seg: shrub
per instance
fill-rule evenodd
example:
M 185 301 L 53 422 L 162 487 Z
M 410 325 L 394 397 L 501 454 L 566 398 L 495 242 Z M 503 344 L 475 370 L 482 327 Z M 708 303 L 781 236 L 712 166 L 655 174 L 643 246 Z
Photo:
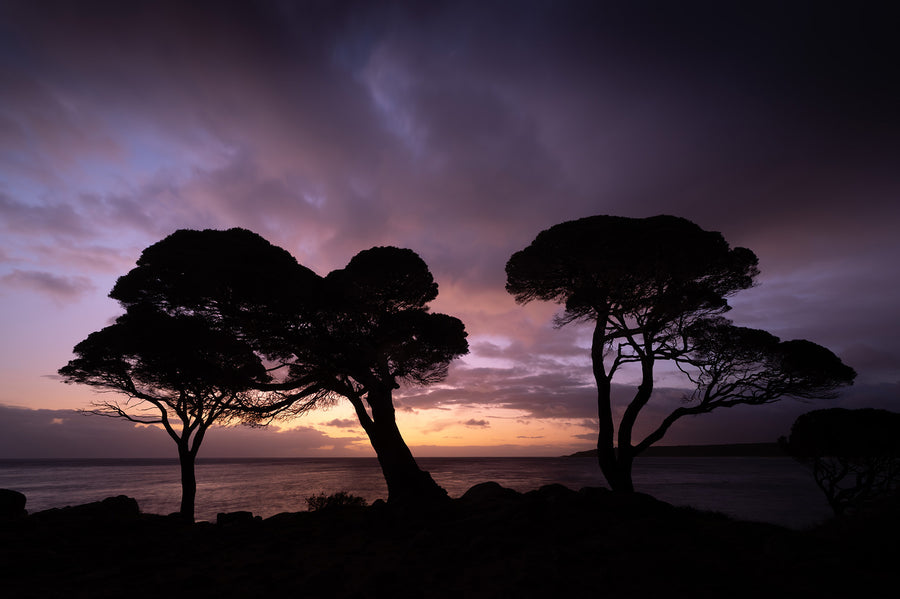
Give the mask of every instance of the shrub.
M 367 506 L 367 501 L 362 497 L 356 496 L 344 491 L 340 491 L 327 496 L 323 493 L 305 498 L 310 512 L 328 508 L 352 506 L 363 507 Z

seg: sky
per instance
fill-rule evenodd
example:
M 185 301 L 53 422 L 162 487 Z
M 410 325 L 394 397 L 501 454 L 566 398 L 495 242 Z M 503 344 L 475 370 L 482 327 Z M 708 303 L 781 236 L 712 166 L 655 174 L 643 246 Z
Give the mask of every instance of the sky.
M 738 325 L 765 329 L 784 339 L 804 338 L 828 347 L 858 372 L 857 382 L 834 400 L 735 408 L 682 420 L 671 429 L 662 444 L 765 442 L 786 434 L 797 415 L 823 406 L 900 408 L 900 79 L 896 76 L 897 38 L 887 15 L 868 3 L 768 2 L 260 2 L 0 1 L 0 457 L 147 457 L 175 455 L 171 443 L 160 430 L 75 412 L 99 397 L 89 388 L 63 384 L 55 374 L 78 342 L 122 313 L 107 293 L 146 247 L 181 228 L 250 228 L 322 275 L 343 266 L 358 252 L 380 244 L 412 248 L 427 262 L 441 290 L 431 309 L 458 317 L 466 324 L 471 352 L 453 363 L 446 381 L 432 387 L 404 387 L 394 394 L 401 431 L 417 456 L 562 455 L 596 445 L 597 415 L 585 326 L 552 327 L 558 306 L 536 302 L 521 307 L 504 289 L 506 260 L 553 224 L 596 214 L 643 217 L 666 213 L 686 218 L 759 255 L 759 285 L 733 296 L 729 316 Z M 374 456 L 347 402 L 266 429 L 216 428 L 207 436 L 200 456 Z M 662 369 L 656 378 L 657 393 L 636 427 L 644 431 L 679 404 L 686 381 Z M 619 414 L 636 378 L 626 372 L 613 389 Z

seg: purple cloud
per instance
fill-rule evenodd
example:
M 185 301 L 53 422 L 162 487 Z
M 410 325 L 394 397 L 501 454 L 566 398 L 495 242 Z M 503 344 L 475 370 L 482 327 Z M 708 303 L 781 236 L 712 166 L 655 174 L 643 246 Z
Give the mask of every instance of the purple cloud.
M 87 277 L 77 276 L 62 276 L 40 271 L 26 271 L 15 269 L 11 273 L 3 276 L 0 280 L 6 285 L 17 288 L 25 289 L 49 296 L 55 301 L 59 302 L 77 299 L 85 294 L 94 290 L 94 285 Z
M 33 205 L 18 201 L 9 195 L 0 191 L 0 225 L 6 234 L 16 236 L 52 233 L 58 235 L 83 237 L 91 230 L 88 224 L 72 205 L 59 203 L 44 203 Z

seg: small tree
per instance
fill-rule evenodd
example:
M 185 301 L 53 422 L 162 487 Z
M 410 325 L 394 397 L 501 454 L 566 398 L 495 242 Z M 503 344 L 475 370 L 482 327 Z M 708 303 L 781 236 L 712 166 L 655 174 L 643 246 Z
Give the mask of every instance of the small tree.
M 562 303 L 566 309 L 556 317 L 557 327 L 581 320 L 594 323 L 591 353 L 593 374 L 598 390 L 598 459 L 602 471 L 613 490 L 633 491 L 631 474 L 634 457 L 660 439 L 677 418 L 734 405 L 768 403 L 788 394 L 797 397 L 827 397 L 839 386 L 851 383 L 855 374 L 827 350 L 809 342 L 781 342 L 764 332 L 734 327 L 720 315 L 728 311 L 727 297 L 751 286 L 758 272 L 756 256 L 747 248 L 730 248 L 720 233 L 706 231 L 682 218 L 664 215 L 643 219 L 597 216 L 562 223 L 540 233 L 528 247 L 514 254 L 507 263 L 507 290 L 521 304 L 537 299 Z M 644 440 L 634 443 L 633 432 L 638 417 L 653 395 L 655 364 L 660 361 L 673 361 L 691 376 L 698 389 L 689 399 L 697 403 L 676 409 Z M 610 392 L 613 378 L 623 365 L 632 363 L 640 366 L 641 380 L 616 429 Z
M 809 412 L 798 417 L 792 426 L 790 436 L 780 438 L 779 442 L 787 453 L 810 468 L 817 485 L 822 490 L 836 517 L 857 511 L 872 501 L 889 496 L 900 488 L 900 414 L 878 409 L 856 409 L 833 408 Z
M 90 413 L 123 418 L 136 422 L 162 425 L 178 446 L 183 488 L 181 514 L 193 520 L 196 486 L 193 464 L 207 430 L 215 422 L 224 423 L 238 419 L 258 421 L 283 411 L 297 414 L 314 407 L 326 392 L 312 381 L 292 380 L 290 386 L 284 386 L 286 356 L 280 354 L 279 335 L 287 318 L 302 312 L 320 290 L 321 278 L 301 265 L 287 252 L 249 231 L 237 228 L 228 230 L 179 230 L 144 250 L 133 269 L 118 279 L 110 294 L 127 311 L 114 325 L 92 334 L 74 348 L 77 357 L 59 371 L 66 382 L 76 382 L 123 394 L 124 399 L 96 403 Z
M 195 461 L 205 435 L 212 424 L 229 422 L 238 414 L 241 398 L 252 386 L 267 381 L 268 376 L 259 358 L 246 343 L 221 331 L 210 329 L 204 319 L 191 315 L 168 316 L 145 305 L 137 305 L 119 317 L 114 324 L 91 334 L 73 349 L 77 357 L 59 370 L 65 382 L 85 384 L 120 394 L 123 398 L 96 402 L 88 413 L 121 418 L 141 424 L 160 424 L 177 445 L 181 471 L 182 497 L 179 515 L 188 521 L 193 521 L 196 495 Z

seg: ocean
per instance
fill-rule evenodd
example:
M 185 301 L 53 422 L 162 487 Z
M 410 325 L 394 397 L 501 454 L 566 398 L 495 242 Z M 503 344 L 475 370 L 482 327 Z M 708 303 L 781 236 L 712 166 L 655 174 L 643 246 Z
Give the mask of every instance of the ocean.
M 832 513 L 808 470 L 790 458 L 728 457 L 666 457 L 637 459 L 634 469 L 635 489 L 669 503 L 725 513 L 740 519 L 773 523 L 797 529 L 810 527 L 828 518 Z M 376 458 L 200 459 L 197 465 L 197 519 L 215 521 L 217 513 L 245 510 L 265 518 L 281 512 L 306 511 L 306 498 L 314 494 L 346 491 L 372 502 L 388 494 Z M 167 514 L 178 510 L 180 499 L 179 467 L 176 459 L 51 459 L 43 460 L 0 460 L 0 487 L 25 493 L 29 512 L 86 503 L 121 494 L 136 498 L 143 513 Z M 455 498 L 476 484 L 490 480 L 523 493 L 555 482 L 575 490 L 588 486 L 606 486 L 594 458 L 419 458 L 417 463 Z

